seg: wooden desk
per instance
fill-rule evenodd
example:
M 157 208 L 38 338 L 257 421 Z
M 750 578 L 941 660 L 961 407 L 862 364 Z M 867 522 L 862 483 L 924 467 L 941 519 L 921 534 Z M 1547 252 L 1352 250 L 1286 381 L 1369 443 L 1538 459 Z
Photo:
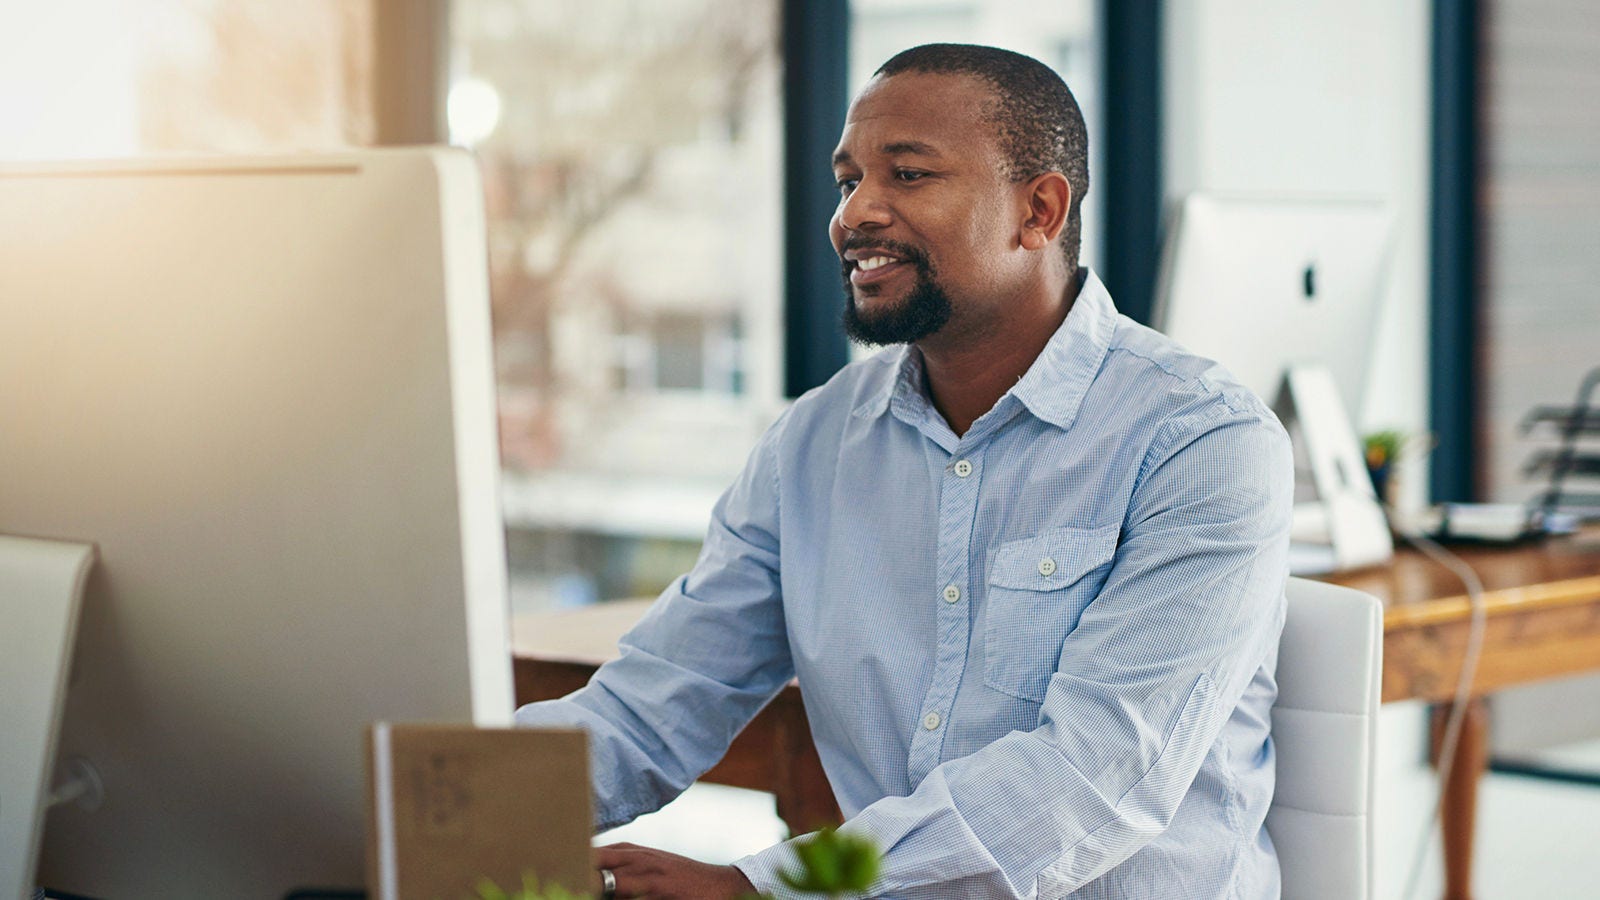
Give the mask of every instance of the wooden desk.
M 1454 772 L 1447 787 L 1445 809 L 1446 898 L 1468 898 L 1477 783 L 1487 763 L 1487 716 L 1482 696 L 1507 686 L 1600 669 L 1600 529 L 1576 537 L 1512 549 L 1455 549 L 1475 568 L 1486 589 L 1487 629 Z M 1385 604 L 1383 701 L 1419 699 L 1437 703 L 1436 722 L 1447 715 L 1466 642 L 1471 608 L 1458 578 L 1414 551 L 1401 550 L 1390 565 L 1341 575 L 1328 579 L 1377 595 Z M 774 792 L 779 815 L 796 835 L 841 819 L 811 741 L 797 686 L 791 683 L 745 730 L 705 780 Z M 517 619 L 512 632 L 518 703 L 560 696 L 584 684 L 598 665 L 615 656 L 615 639 L 643 614 L 650 601 L 629 601 Z
M 1488 761 L 1488 712 L 1484 697 L 1500 688 L 1600 669 L 1600 529 L 1591 529 L 1577 536 L 1516 548 L 1450 548 L 1473 568 L 1483 584 L 1486 615 L 1483 647 L 1445 795 L 1443 813 L 1446 900 L 1468 900 L 1470 889 L 1477 788 Z M 1417 552 L 1406 549 L 1386 566 L 1333 576 L 1326 579 L 1373 594 L 1385 602 L 1383 702 L 1420 699 L 1434 703 L 1435 765 L 1444 724 L 1451 711 L 1469 633 L 1471 608 L 1463 585 L 1456 575 Z

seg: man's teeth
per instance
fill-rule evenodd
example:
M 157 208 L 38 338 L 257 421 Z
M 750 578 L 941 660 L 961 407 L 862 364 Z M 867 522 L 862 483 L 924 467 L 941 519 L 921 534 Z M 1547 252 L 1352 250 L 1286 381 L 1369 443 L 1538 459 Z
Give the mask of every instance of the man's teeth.
M 858 260 L 858 268 L 863 271 L 870 271 L 897 260 L 887 257 L 880 256 Z

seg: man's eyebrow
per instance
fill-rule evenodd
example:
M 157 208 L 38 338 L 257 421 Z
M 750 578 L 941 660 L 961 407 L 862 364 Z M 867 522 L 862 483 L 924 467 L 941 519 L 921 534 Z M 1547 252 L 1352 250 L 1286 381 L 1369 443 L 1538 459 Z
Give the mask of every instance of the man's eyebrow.
M 942 157 L 940 151 L 931 144 L 918 141 L 897 141 L 886 144 L 881 147 L 881 153 L 886 156 L 917 155 L 915 156 Z M 833 154 L 832 163 L 835 167 L 853 162 L 853 158 L 848 151 L 840 149 Z
M 883 145 L 882 152 L 889 156 L 908 155 L 916 155 L 938 157 L 943 155 L 934 146 L 920 141 L 899 141 Z

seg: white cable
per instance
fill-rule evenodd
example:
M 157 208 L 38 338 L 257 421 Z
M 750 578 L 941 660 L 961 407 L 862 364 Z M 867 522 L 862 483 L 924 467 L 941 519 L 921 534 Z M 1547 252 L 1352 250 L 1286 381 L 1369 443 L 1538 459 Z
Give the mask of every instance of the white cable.
M 1409 870 L 1402 898 L 1413 900 L 1424 863 L 1431 848 L 1435 825 L 1440 819 L 1447 785 L 1454 766 L 1456 752 L 1483 643 L 1486 620 L 1482 582 L 1472 568 L 1459 557 L 1424 535 L 1401 526 L 1393 510 L 1385 506 L 1393 530 L 1427 556 L 1459 577 L 1466 589 L 1470 608 L 1469 631 L 1451 711 L 1446 724 L 1438 756 L 1438 784 L 1435 800 L 1425 821 Z

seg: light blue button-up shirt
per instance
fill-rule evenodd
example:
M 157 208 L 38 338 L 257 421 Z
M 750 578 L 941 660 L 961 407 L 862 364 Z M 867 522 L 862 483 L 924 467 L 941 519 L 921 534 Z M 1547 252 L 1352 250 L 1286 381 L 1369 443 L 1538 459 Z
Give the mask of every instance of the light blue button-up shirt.
M 1288 438 L 1269 410 L 1222 369 L 1118 314 L 1101 281 L 1088 273 L 1070 314 L 1022 379 L 960 437 L 927 399 L 919 350 L 903 347 L 854 364 L 796 402 L 762 439 L 717 507 L 697 566 L 667 590 L 586 689 L 518 711 L 521 725 L 582 725 L 591 735 L 599 828 L 613 827 L 667 802 L 719 759 L 736 733 L 792 677 L 798 678 L 818 752 L 848 824 L 886 852 L 877 894 L 895 897 L 1267 898 L 1279 894 L 1277 861 L 1263 822 L 1274 788 L 1274 757 L 1269 731 L 1294 479 Z M 782 844 L 735 863 L 759 889 L 785 894 L 775 872 L 794 860 Z

